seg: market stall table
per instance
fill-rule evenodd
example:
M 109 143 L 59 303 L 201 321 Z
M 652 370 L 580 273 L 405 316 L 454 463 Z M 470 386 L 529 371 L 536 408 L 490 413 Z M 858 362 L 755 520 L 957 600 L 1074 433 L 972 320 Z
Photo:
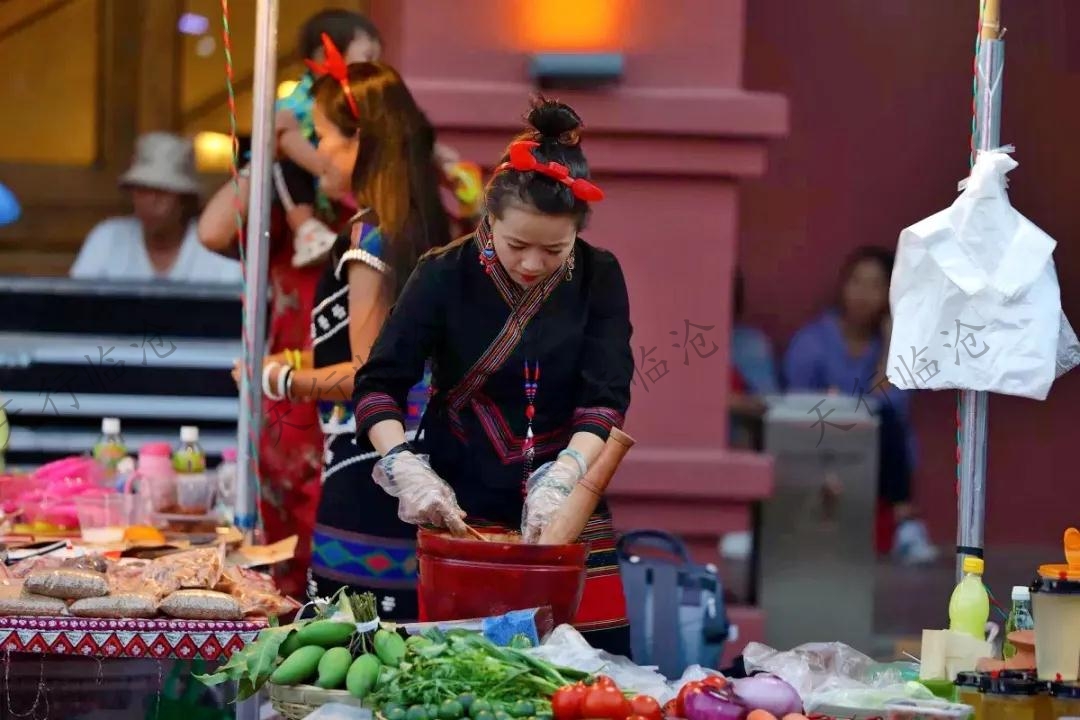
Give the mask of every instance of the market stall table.
M 86 658 L 100 660 L 159 660 L 155 674 L 157 687 L 153 690 L 160 694 L 164 689 L 164 671 L 159 661 L 174 660 L 201 660 L 212 663 L 224 662 L 234 653 L 253 641 L 267 624 L 265 620 L 221 621 L 199 621 L 164 618 L 146 619 L 104 619 L 61 617 L 0 617 L 0 648 L 4 656 L 4 693 L 7 703 L 11 704 L 10 666 L 17 655 L 24 657 L 31 655 Z M 253 718 L 258 716 L 257 700 L 253 699 L 237 704 L 237 718 Z M 98 678 L 89 680 L 100 686 L 103 672 L 99 672 Z M 43 663 L 40 671 L 43 679 L 45 672 Z M 14 713 L 15 709 L 8 706 L 7 711 Z M 26 712 L 27 708 L 19 707 L 19 712 Z M 59 711 L 53 700 L 53 711 Z

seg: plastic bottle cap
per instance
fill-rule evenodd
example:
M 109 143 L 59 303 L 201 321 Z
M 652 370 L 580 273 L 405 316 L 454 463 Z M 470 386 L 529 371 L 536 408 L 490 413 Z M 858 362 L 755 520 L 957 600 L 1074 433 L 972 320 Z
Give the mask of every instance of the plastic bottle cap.
M 222 456 L 223 460 L 230 462 L 235 462 L 237 459 L 237 448 L 226 448 L 222 450 Z
M 1028 587 L 1024 586 L 1013 586 L 1011 593 L 1011 599 L 1014 601 L 1030 601 L 1030 591 Z
M 102 433 L 106 435 L 113 435 L 120 434 L 121 428 L 120 418 L 102 418 Z
M 185 443 L 196 443 L 199 439 L 199 428 L 196 426 L 182 426 L 180 430 L 181 441 Z
M 964 573 L 969 573 L 982 575 L 984 571 L 984 560 L 980 558 L 970 556 L 964 557 L 962 568 Z

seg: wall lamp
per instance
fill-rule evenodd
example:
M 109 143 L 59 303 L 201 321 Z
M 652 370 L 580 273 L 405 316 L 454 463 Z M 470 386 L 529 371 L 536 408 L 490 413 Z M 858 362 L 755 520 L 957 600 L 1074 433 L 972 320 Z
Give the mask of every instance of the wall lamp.
M 530 77 L 541 89 L 595 89 L 614 84 L 621 80 L 624 72 L 624 56 L 620 53 L 578 52 L 571 53 L 546 52 L 532 54 L 530 58 Z

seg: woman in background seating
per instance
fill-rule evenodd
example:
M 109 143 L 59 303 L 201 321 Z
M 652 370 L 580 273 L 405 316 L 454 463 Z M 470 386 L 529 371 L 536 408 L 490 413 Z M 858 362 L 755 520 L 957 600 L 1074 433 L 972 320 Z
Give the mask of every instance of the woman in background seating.
M 905 564 L 922 564 L 936 560 L 937 550 L 930 544 L 924 523 L 915 516 L 911 501 L 911 480 L 914 464 L 914 439 L 910 425 L 910 393 L 893 387 L 885 375 L 891 327 L 888 293 L 893 264 L 893 252 L 879 247 L 862 247 L 849 256 L 842 269 L 837 305 L 797 332 L 790 343 L 783 361 L 784 378 L 788 391 L 816 391 L 849 394 L 860 410 L 864 406 L 878 417 L 880 431 L 878 551 L 887 551 L 890 539 L 894 556 Z

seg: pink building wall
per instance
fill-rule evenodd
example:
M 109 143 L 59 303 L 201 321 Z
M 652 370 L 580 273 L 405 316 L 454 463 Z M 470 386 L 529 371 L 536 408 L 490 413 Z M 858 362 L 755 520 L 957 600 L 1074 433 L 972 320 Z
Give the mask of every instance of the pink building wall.
M 677 14 L 668 3 L 632 0 L 544 0 L 462 0 L 434 3 L 423 0 L 373 0 L 373 15 L 386 34 L 389 60 L 400 69 L 445 141 L 469 158 L 492 164 L 520 125 L 532 87 L 526 70 L 532 50 L 586 49 L 624 51 L 626 60 L 624 81 L 616 87 L 596 91 L 551 93 L 575 106 L 586 123 L 585 145 L 595 176 L 607 194 L 584 236 L 618 253 L 630 288 L 635 354 L 645 356 L 626 428 L 637 441 L 610 490 L 617 525 L 624 528 L 660 527 L 684 534 L 702 559 L 715 560 L 717 537 L 725 531 L 749 527 L 749 504 L 772 490 L 769 458 L 727 450 L 728 354 L 732 276 L 736 260 L 741 182 L 765 173 L 769 141 L 787 133 L 787 104 L 782 96 L 742 90 L 745 7 L 744 0 L 682 0 Z M 606 13 L 611 37 L 582 41 L 579 23 L 595 17 Z M 745 639 L 757 636 L 761 616 L 748 608 L 735 611 Z M 687 321 L 707 328 L 697 350 L 681 348 Z M 560 6 L 574 8 L 553 16 L 549 11 Z

